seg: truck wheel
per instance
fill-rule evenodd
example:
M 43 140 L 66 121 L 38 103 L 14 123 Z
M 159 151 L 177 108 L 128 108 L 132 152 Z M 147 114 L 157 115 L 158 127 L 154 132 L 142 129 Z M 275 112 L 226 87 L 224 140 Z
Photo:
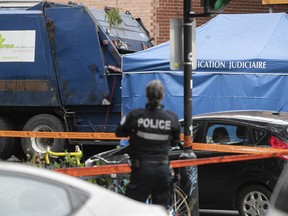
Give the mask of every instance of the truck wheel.
M 13 155 L 14 151 L 15 142 L 16 138 L 12 137 L 0 137 L 0 158 L 4 160 L 8 159 Z M 14 130 L 13 123 L 11 120 L 5 117 L 0 117 L 0 130 Z
M 50 146 L 51 151 L 58 152 L 62 152 L 66 151 L 67 143 L 65 139 L 42 138 L 36 138 L 30 137 L 32 138 L 23 138 L 21 139 L 21 143 L 24 153 L 32 158 L 35 154 L 44 154 L 46 151 L 48 146 Z M 39 114 L 29 119 L 26 123 L 23 128 L 24 131 L 45 132 L 53 132 L 55 131 L 60 132 L 64 132 L 65 130 L 64 124 L 61 120 L 54 116 L 49 114 Z
M 16 158 L 22 161 L 25 161 L 27 159 L 25 153 L 23 151 L 21 144 L 21 140 L 19 137 L 15 143 L 14 154 L 14 155 Z
M 266 215 L 270 207 L 269 200 L 271 195 L 271 191 L 267 188 L 261 185 L 252 185 L 250 186 L 245 188 L 240 194 L 238 201 L 238 206 L 239 214 L 240 216 L 253 215 Z

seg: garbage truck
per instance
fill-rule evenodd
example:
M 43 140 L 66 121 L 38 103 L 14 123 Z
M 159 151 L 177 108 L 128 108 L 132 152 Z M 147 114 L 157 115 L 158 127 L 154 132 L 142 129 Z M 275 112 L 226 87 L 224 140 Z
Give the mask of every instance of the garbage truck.
M 123 54 L 136 52 L 153 46 L 149 34 L 143 25 L 140 19 L 134 18 L 129 11 L 120 14 L 122 22 L 114 24 L 108 21 L 107 13 L 111 8 L 101 10 L 70 2 L 66 4 L 44 1 L 25 7 L 22 2 L 21 7 L 14 6 L 0 7 L 0 130 L 63 132 L 114 132 L 116 126 L 121 118 L 121 63 Z M 20 159 L 37 154 L 45 153 L 49 145 L 51 151 L 61 152 L 73 149 L 75 145 L 86 146 L 88 156 L 115 146 L 117 141 L 66 139 L 28 138 L 6 137 L 0 136 L 0 158 L 5 160 L 14 155 Z

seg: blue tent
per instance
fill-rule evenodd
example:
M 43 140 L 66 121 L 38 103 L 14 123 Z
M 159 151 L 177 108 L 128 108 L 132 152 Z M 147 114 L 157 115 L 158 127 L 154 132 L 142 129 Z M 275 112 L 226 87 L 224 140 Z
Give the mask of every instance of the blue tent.
M 220 14 L 205 24 L 197 28 L 196 33 L 197 70 L 193 71 L 193 100 L 192 109 L 193 115 L 197 114 L 217 111 L 250 109 L 279 110 L 288 111 L 288 105 L 286 106 L 288 99 L 288 17 L 285 13 L 271 13 L 267 14 Z M 122 100 L 124 113 L 138 107 L 142 107 L 145 103 L 145 95 L 144 90 L 148 81 L 154 79 L 162 80 L 166 88 L 166 96 L 164 100 L 165 108 L 176 111 L 179 117 L 183 119 L 183 71 L 171 71 L 169 67 L 169 60 L 170 44 L 167 42 L 146 50 L 124 56 L 123 61 Z

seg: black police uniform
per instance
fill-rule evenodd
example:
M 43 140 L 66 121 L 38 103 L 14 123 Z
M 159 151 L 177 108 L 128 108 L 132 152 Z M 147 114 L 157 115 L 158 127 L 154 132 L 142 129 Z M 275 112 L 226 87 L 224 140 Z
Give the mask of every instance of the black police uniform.
M 168 154 L 171 146 L 175 146 L 180 140 L 180 128 L 178 118 L 175 113 L 163 110 L 161 106 L 157 109 L 153 109 L 147 104 L 145 109 L 140 109 L 134 110 L 128 113 L 127 116 L 122 118 L 121 122 L 117 127 L 115 132 L 116 136 L 120 137 L 129 136 L 131 165 L 132 170 L 129 183 L 126 190 L 126 196 L 139 201 L 145 202 L 151 193 L 153 203 L 168 207 L 169 202 L 170 188 L 172 183 L 170 166 Z

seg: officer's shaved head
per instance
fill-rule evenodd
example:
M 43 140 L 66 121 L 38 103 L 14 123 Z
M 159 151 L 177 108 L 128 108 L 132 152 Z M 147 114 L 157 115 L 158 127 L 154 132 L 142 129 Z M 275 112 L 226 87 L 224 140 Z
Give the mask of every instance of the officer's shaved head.
M 149 102 L 150 103 L 156 105 L 156 106 L 159 105 L 161 100 L 163 99 L 164 95 L 164 87 L 161 81 L 157 80 L 152 80 L 147 84 L 146 91 L 146 96 Z

